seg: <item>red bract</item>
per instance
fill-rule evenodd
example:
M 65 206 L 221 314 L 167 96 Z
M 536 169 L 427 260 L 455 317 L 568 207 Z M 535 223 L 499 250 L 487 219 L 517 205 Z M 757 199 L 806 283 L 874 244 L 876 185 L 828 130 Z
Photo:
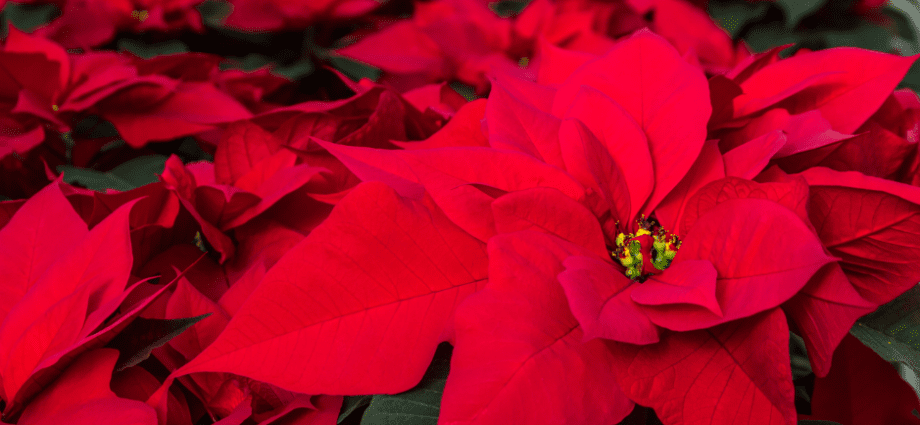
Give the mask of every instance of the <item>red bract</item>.
M 276 30 L 289 28 L 298 29 L 317 22 L 332 20 L 340 20 L 358 17 L 371 11 L 380 6 L 380 2 L 373 0 L 273 0 L 266 1 L 247 0 L 231 0 L 233 11 L 227 19 L 227 25 L 248 31 L 255 31 Z
M 97 349 L 85 353 L 75 360 L 72 365 L 25 410 L 17 423 L 24 425 L 47 425 L 64 423 L 78 425 L 96 424 L 100 422 L 145 425 L 155 425 L 157 421 L 156 413 L 150 406 L 140 401 L 119 397 L 110 389 L 113 369 L 119 356 L 118 351 L 111 349 Z
M 53 40 L 68 48 L 81 48 L 87 50 L 92 47 L 107 43 L 120 31 L 137 32 L 150 31 L 165 32 L 189 28 L 201 32 L 203 28 L 200 15 L 195 7 L 203 0 L 20 0 L 13 2 L 32 4 L 53 3 L 61 10 L 62 14 L 46 26 L 37 30 L 36 34 Z
M 585 249 L 572 244 L 558 245 L 551 243 L 546 235 L 531 231 L 498 236 L 489 241 L 490 272 L 488 288 L 469 297 L 457 310 L 455 348 L 451 361 L 451 371 L 442 403 L 440 424 L 504 424 L 511 420 L 526 423 L 616 423 L 632 410 L 633 403 L 624 397 L 617 385 L 613 356 L 599 339 L 583 343 L 583 332 L 569 310 L 566 299 L 554 276 L 563 270 L 562 259 Z M 539 382 L 539 391 L 534 391 L 534 382 Z
M 811 405 L 811 415 L 800 415 L 801 419 L 827 420 L 846 425 L 881 422 L 885 423 L 918 424 L 920 420 L 911 411 L 920 411 L 920 404 L 912 387 L 899 376 L 896 369 L 850 334 L 841 341 L 840 347 L 834 355 L 834 363 L 826 377 L 816 379 Z
M 420 379 L 438 343 L 451 337 L 449 324 L 456 304 L 483 285 L 486 261 L 483 244 L 453 225 L 429 199 L 405 199 L 379 183 L 360 185 L 341 201 L 326 220 L 274 265 L 215 342 L 176 374 L 211 371 L 231 372 L 300 392 L 341 394 L 397 392 L 410 388 Z M 311 354 L 304 356 L 289 356 L 294 351 Z

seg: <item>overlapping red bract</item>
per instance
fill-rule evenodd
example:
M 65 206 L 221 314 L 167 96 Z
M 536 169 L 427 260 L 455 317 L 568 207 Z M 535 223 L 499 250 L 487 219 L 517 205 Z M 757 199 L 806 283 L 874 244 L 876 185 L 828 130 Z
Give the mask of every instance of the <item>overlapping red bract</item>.
M 440 341 L 455 345 L 438 422 L 448 424 L 560 423 L 611 424 L 626 418 L 635 405 L 650 406 L 665 424 L 793 423 L 797 419 L 788 344 L 790 329 L 804 338 L 816 380 L 811 417 L 855 422 L 881 414 L 885 403 L 917 404 L 912 390 L 847 333 L 856 320 L 920 281 L 920 154 L 917 149 L 920 102 L 911 91 L 893 91 L 915 59 L 843 47 L 779 58 L 779 48 L 754 57 L 710 21 L 696 1 L 537 0 L 513 19 L 499 18 L 480 0 L 437 0 L 417 3 L 411 18 L 387 23 L 339 52 L 382 68 L 384 84 L 352 81 L 323 69 L 342 98 L 289 96 L 290 82 L 267 72 L 218 71 L 219 57 L 193 53 L 148 59 L 104 52 L 68 53 L 63 47 L 89 47 L 106 42 L 115 31 L 199 29 L 196 1 L 107 3 L 105 8 L 79 3 L 38 33 L 54 41 L 12 31 L 1 50 L 0 171 L 16 178 L 1 186 L 4 195 L 27 199 L 0 202 L 0 377 L 5 421 L 23 424 L 81 423 L 193 424 L 207 414 L 221 424 L 270 423 L 334 424 L 344 395 L 396 393 L 417 385 Z M 215 156 L 213 163 L 168 158 L 160 182 L 126 192 L 95 193 L 62 183 L 55 175 L 70 129 L 90 114 L 109 120 L 132 149 L 191 135 Z M 238 2 L 227 23 L 248 30 L 293 28 L 367 15 L 381 6 L 376 1 Z M 612 254 L 620 233 L 636 232 L 647 217 L 682 240 L 668 268 L 636 282 Z M 134 352 L 120 344 L 138 317 L 166 326 L 206 315 L 181 334 L 149 345 L 150 357 L 137 365 L 124 363 Z M 857 393 L 852 385 L 855 365 L 871 367 L 886 392 Z M 103 147 L 98 141 L 77 140 L 70 162 L 82 166 Z M 464 81 L 489 98 L 466 103 L 444 81 Z M 866 409 L 841 410 L 835 396 L 856 407 L 868 397 L 884 397 Z M 105 21 L 105 26 L 68 31 L 83 19 Z M 913 420 L 901 408 L 890 420 Z

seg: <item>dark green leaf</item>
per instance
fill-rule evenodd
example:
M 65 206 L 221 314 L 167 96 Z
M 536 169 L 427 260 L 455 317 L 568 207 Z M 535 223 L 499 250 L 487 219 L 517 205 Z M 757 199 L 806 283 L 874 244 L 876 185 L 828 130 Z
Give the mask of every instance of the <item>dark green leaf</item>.
M 727 31 L 732 38 L 737 38 L 744 27 L 750 23 L 758 21 L 763 18 L 769 8 L 769 3 L 764 2 L 748 3 L 750 2 L 718 1 L 711 1 L 708 5 L 708 11 L 717 24 L 722 28 Z
M 53 4 L 27 4 L 7 3 L 3 10 L 3 14 L 10 23 L 18 29 L 25 32 L 31 32 L 43 25 L 46 24 L 61 14 L 60 10 Z
M 222 26 L 224 21 L 233 9 L 232 5 L 225 1 L 211 0 L 206 0 L 198 5 L 197 8 L 202 18 L 202 20 L 206 25 L 214 27 Z
M 803 339 L 794 333 L 790 332 L 790 356 L 793 379 L 795 380 L 807 376 L 812 373 L 806 347 Z
M 795 27 L 801 19 L 812 14 L 823 6 L 828 0 L 776 0 L 776 4 L 783 10 L 786 20 L 786 25 L 790 28 Z
M 358 81 L 365 78 L 375 81 L 379 79 L 381 74 L 380 70 L 374 67 L 340 56 L 330 55 L 328 59 L 333 66 L 354 81 Z
M 347 418 L 358 410 L 368 405 L 373 397 L 370 395 L 361 395 L 359 396 L 349 396 L 345 397 L 343 403 L 337 423 L 342 423 Z
M 876 311 L 860 319 L 850 332 L 864 344 L 872 349 L 884 359 L 895 366 L 901 376 L 920 394 L 920 383 L 918 379 L 920 375 L 920 287 L 915 286 L 894 300 L 882 306 Z
M 774 47 L 787 44 L 800 42 L 800 36 L 790 31 L 781 22 L 772 22 L 765 24 L 759 24 L 751 28 L 746 34 L 744 40 L 753 52 L 762 52 Z
M 170 40 L 159 43 L 145 43 L 137 40 L 129 39 L 120 39 L 117 43 L 118 49 L 128 51 L 142 58 L 147 59 L 157 56 L 164 55 L 189 52 L 188 46 L 179 40 Z
M 192 326 L 196 323 L 210 315 L 210 313 L 190 318 L 172 319 L 150 319 L 138 317 L 113 339 L 106 346 L 119 350 L 120 354 L 115 370 L 120 371 L 138 364 L 148 358 L 153 349 L 160 347 Z
M 448 84 L 450 88 L 462 96 L 468 101 L 473 101 L 479 98 L 476 93 L 474 88 L 472 86 L 458 82 L 452 82 Z
M 860 323 L 886 334 L 909 346 L 914 350 L 920 352 L 920 286 L 915 286 L 910 289 L 890 302 L 882 306 L 878 310 L 859 319 Z
M 858 21 L 855 27 L 846 30 L 834 31 L 826 31 L 821 33 L 825 40 L 827 48 L 842 46 L 849 46 L 884 52 L 890 52 L 892 47 L 891 43 L 892 35 L 888 29 L 865 21 Z
M 107 189 L 113 189 L 121 191 L 126 191 L 157 181 L 157 175 L 162 173 L 165 166 L 166 157 L 161 155 L 150 155 L 129 160 L 107 172 L 103 172 L 95 170 L 64 165 L 58 167 L 58 171 L 63 173 L 65 183 L 78 184 L 89 189 L 100 191 Z
M 488 3 L 488 7 L 499 16 L 505 18 L 515 16 L 522 12 L 525 7 L 530 4 L 531 0 L 501 0 L 499 1 L 493 1 Z
M 452 347 L 445 343 L 439 346 L 432 362 L 418 386 L 406 392 L 393 395 L 375 395 L 364 414 L 361 425 L 437 425 L 441 398 L 449 371 Z
M 304 77 L 312 73 L 315 68 L 312 62 L 308 59 L 302 59 L 289 65 L 275 67 L 272 71 L 275 74 L 292 80 L 296 80 Z M 376 76 L 372 75 L 367 77 L 375 80 L 380 77 L 378 72 Z

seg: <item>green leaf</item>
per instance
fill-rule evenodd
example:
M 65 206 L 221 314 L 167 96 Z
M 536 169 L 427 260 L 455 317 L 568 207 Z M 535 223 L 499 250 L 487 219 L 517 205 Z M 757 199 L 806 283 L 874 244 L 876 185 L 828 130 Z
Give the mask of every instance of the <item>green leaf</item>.
M 876 311 L 859 319 L 856 325 L 849 332 L 855 336 L 864 344 L 872 349 L 884 359 L 895 366 L 902 378 L 912 386 L 920 396 L 920 287 L 915 286 L 894 300 L 882 306 Z
M 762 52 L 774 47 L 792 43 L 796 43 L 800 41 L 800 36 L 784 27 L 783 23 L 777 22 L 772 22 L 765 24 L 759 24 L 751 28 L 746 34 L 744 40 L 753 52 Z
M 361 425 L 437 425 L 441 398 L 449 371 L 452 348 L 449 344 L 444 343 L 439 346 L 432 362 L 418 386 L 406 392 L 393 395 L 375 395 L 364 414 Z
M 289 65 L 279 66 L 272 69 L 273 73 L 280 76 L 285 77 L 291 80 L 297 80 L 311 74 L 315 69 L 315 67 L 310 59 L 304 58 Z M 379 73 L 372 77 L 372 79 L 379 78 Z
M 855 27 L 846 30 L 838 31 L 826 31 L 821 33 L 825 40 L 827 48 L 843 46 L 857 47 L 877 51 L 886 52 L 890 52 L 892 48 L 892 35 L 889 29 L 866 21 L 858 21 Z
M 78 184 L 91 190 L 102 191 L 106 189 L 113 189 L 121 191 L 127 191 L 157 181 L 157 175 L 161 174 L 165 166 L 166 157 L 161 155 L 149 155 L 132 159 L 118 166 L 107 172 L 103 172 L 86 168 L 81 168 L 65 165 L 58 167 L 58 171 L 62 173 L 65 182 L 71 184 Z
M 53 4 L 27 4 L 7 3 L 3 10 L 3 15 L 13 26 L 22 31 L 30 33 L 39 27 L 46 24 L 62 14 L 59 8 Z
M 330 54 L 328 60 L 333 66 L 354 81 L 359 81 L 363 78 L 367 78 L 373 81 L 377 81 L 381 75 L 381 71 L 377 68 L 340 56 Z
M 910 289 L 890 302 L 882 306 L 874 312 L 859 319 L 860 323 L 879 331 L 910 347 L 915 351 L 920 352 L 920 286 L 915 286 Z
M 372 395 L 361 395 L 357 396 L 348 396 L 344 398 L 343 404 L 337 422 L 340 424 L 356 411 L 368 405 L 373 397 Z
M 828 0 L 776 0 L 776 4 L 784 11 L 787 27 L 791 28 L 796 26 L 801 19 L 813 13 L 822 7 Z
M 233 11 L 233 6 L 229 3 L 225 1 L 210 0 L 206 0 L 196 7 L 200 14 L 204 23 L 209 26 L 214 27 L 222 26 L 227 17 Z
M 750 23 L 761 20 L 766 14 L 770 3 L 762 2 L 751 3 L 747 2 L 719 2 L 711 1 L 708 5 L 708 11 L 711 16 L 718 25 L 729 33 L 732 38 L 737 38 L 740 34 L 743 28 Z
M 803 338 L 790 331 L 790 356 L 793 379 L 794 380 L 808 376 L 812 373 L 806 347 Z
M 497 15 L 503 18 L 513 17 L 521 13 L 526 6 L 530 4 L 531 0 L 501 0 L 499 1 L 492 1 L 488 3 L 488 7 Z
M 472 86 L 458 82 L 452 82 L 448 84 L 450 88 L 465 98 L 466 100 L 471 102 L 479 98 L 476 93 L 474 88 Z
M 185 53 L 190 51 L 187 45 L 178 40 L 170 40 L 159 43 L 145 43 L 139 40 L 127 39 L 120 39 L 117 43 L 118 50 L 128 51 L 144 59 L 148 59 L 156 56 L 180 53 Z
M 120 371 L 138 364 L 149 357 L 153 349 L 160 347 L 192 326 L 211 314 L 208 313 L 200 316 L 176 319 L 149 319 L 139 317 L 135 319 L 121 332 L 107 344 L 107 348 L 114 348 L 119 350 L 120 354 L 115 370 Z

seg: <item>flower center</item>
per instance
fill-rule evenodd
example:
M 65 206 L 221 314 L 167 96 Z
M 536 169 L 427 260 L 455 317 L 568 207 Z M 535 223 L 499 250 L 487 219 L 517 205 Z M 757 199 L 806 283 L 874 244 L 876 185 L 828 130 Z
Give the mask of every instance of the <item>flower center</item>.
M 149 12 L 146 10 L 135 10 L 131 12 L 131 16 L 141 22 L 144 22 L 149 16 Z
M 639 229 L 634 233 L 619 233 L 615 239 L 616 247 L 610 254 L 626 268 L 626 276 L 635 281 L 644 282 L 649 276 L 659 273 L 669 267 L 681 243 L 678 237 L 661 227 L 656 221 L 648 219 L 643 215 L 637 222 Z

